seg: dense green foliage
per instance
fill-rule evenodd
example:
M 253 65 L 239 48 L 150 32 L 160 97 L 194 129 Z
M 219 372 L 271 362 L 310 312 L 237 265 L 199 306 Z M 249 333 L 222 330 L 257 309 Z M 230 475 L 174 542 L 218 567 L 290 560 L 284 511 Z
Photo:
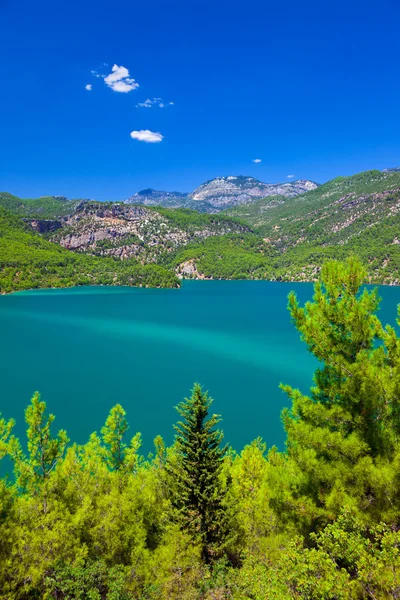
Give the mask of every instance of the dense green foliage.
M 201 243 L 191 245 L 165 257 L 166 265 L 171 264 L 176 268 L 188 261 L 194 261 L 198 272 L 207 278 L 222 279 L 274 279 L 273 265 L 270 259 L 276 256 L 276 252 L 255 235 L 247 234 L 245 235 L 230 235 L 210 237 Z
M 275 278 L 287 280 L 307 280 L 314 279 L 324 261 L 330 258 L 344 258 L 356 253 L 368 267 L 368 274 L 373 282 L 398 283 L 400 262 L 398 235 L 400 220 L 398 213 L 398 205 L 400 201 L 400 172 L 369 171 L 349 177 L 339 177 L 311 191 L 291 199 L 268 198 L 226 211 L 247 223 L 279 253 L 279 259 L 276 263 Z
M 128 261 L 121 261 L 110 258 L 99 258 L 86 255 L 73 253 L 57 245 L 47 241 L 34 232 L 19 219 L 0 207 L 0 293 L 26 289 L 49 287 L 67 287 L 77 285 L 137 285 L 159 287 L 173 287 L 178 285 L 178 281 L 173 272 L 158 265 L 142 265 L 132 260 Z
M 82 200 L 68 200 L 57 197 L 47 196 L 32 200 L 23 200 L 13 195 L 6 192 L 0 192 L 0 206 L 6 209 L 16 215 L 24 217 L 36 217 L 44 219 L 53 219 L 59 217 L 64 216 L 73 212 Z
M 157 207 L 152 209 L 165 217 L 173 224 L 178 227 L 185 229 L 198 229 L 217 224 L 222 224 L 220 225 L 235 223 L 241 224 L 241 221 L 226 215 L 201 213 L 195 210 L 184 208 L 169 209 L 167 208 Z M 243 226 L 247 229 L 246 225 Z
M 382 325 L 376 314 L 379 302 L 375 291 L 359 289 L 366 273 L 355 259 L 344 264 L 332 262 L 325 265 L 313 300 L 301 308 L 293 294 L 289 299 L 290 316 L 308 348 L 321 362 L 309 395 L 286 385 L 282 387 L 292 400 L 292 407 L 282 414 L 287 437 L 287 452 L 279 452 L 258 439 L 239 452 L 222 447 L 217 416 L 208 416 L 211 399 L 196 385 L 191 396 L 177 407 L 183 419 L 177 424 L 175 445 L 167 449 L 160 437 L 156 437 L 154 454 L 144 457 L 140 454 L 140 434 L 126 440 L 128 426 L 124 409 L 119 404 L 112 409 L 100 434 L 94 433 L 85 445 L 70 444 L 65 431 L 52 435 L 53 416 L 45 417 L 45 405 L 36 393 L 26 412 L 27 446 L 13 436 L 13 421 L 0 420 L 0 458 L 8 457 L 14 466 L 14 476 L 0 482 L 0 599 L 25 600 L 29 598 L 135 600 L 171 599 L 294 600 L 385 600 L 400 598 L 400 339 L 392 327 Z
M 223 555 L 224 549 L 233 541 L 233 528 L 227 503 L 227 485 L 222 485 L 221 479 L 222 463 L 227 448 L 222 446 L 223 433 L 214 429 L 221 419 L 215 414 L 207 418 L 212 401 L 197 383 L 193 389 L 191 397 L 178 405 L 177 409 L 183 420 L 175 428 L 177 433 L 175 447 L 175 455 L 168 462 L 166 468 L 169 478 L 168 482 L 171 489 L 175 489 L 172 499 L 172 505 L 176 510 L 176 519 L 183 529 L 188 531 L 194 542 L 199 544 L 204 564 L 210 564 Z

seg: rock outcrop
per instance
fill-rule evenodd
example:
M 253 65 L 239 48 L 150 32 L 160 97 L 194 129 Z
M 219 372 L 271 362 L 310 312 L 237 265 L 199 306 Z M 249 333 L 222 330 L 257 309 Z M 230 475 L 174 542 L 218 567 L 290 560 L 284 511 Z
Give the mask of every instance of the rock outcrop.
M 136 204 L 148 206 L 161 206 L 173 208 L 184 207 L 196 210 L 205 213 L 217 213 L 223 210 L 258 200 L 265 197 L 280 195 L 284 200 L 317 188 L 317 184 L 308 180 L 299 180 L 292 182 L 272 184 L 262 182 L 252 177 L 232 176 L 220 177 L 205 182 L 189 194 L 177 192 L 167 192 L 148 189 L 138 192 L 124 202 L 128 204 Z

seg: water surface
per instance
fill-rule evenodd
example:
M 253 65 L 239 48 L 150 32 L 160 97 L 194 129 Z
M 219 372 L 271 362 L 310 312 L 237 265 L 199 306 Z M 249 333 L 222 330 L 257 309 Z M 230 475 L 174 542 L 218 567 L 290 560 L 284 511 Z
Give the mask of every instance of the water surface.
M 17 418 L 17 433 L 24 432 L 23 411 L 34 391 L 39 390 L 48 407 L 56 416 L 55 428 L 65 428 L 74 441 L 85 442 L 92 431 L 100 429 L 111 407 L 120 402 L 127 410 L 131 434 L 142 431 L 145 452 L 150 451 L 154 437 L 160 433 L 169 444 L 173 438 L 172 424 L 177 420 L 175 405 L 188 395 L 194 382 L 199 381 L 214 397 L 214 411 L 222 414 L 226 441 L 238 450 L 259 435 L 269 444 L 284 448 L 284 434 L 280 420 L 281 408 L 289 403 L 278 387 L 281 381 L 308 391 L 316 362 L 301 342 L 286 309 L 288 292 L 294 288 L 302 302 L 312 297 L 311 284 L 240 281 L 186 281 L 180 290 L 167 290 L 95 287 L 26 292 L 0 297 L 0 366 L 0 410 L 6 418 Z M 394 324 L 400 293 L 399 288 L 380 288 L 384 300 L 380 316 L 383 321 Z

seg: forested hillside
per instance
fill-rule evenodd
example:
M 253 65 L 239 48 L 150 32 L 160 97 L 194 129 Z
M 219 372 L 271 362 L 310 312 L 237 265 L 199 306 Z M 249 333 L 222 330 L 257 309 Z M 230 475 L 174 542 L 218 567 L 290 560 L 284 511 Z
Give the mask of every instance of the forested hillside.
M 397 284 L 400 280 L 400 253 L 399 249 L 400 213 L 400 173 L 395 169 L 386 171 L 370 171 L 350 177 L 339 177 L 305 194 L 280 202 L 278 197 L 273 204 L 270 198 L 227 212 L 249 224 L 279 255 L 277 276 L 290 280 L 302 279 L 309 280 L 315 277 L 326 258 L 343 258 L 353 253 L 361 257 L 367 266 L 371 281 Z
M 256 203 L 236 208 L 226 212 L 239 217 L 255 227 L 259 232 L 284 248 L 300 243 L 331 244 L 346 243 L 353 237 L 367 228 L 380 223 L 383 219 L 396 216 L 400 202 L 400 173 L 395 171 L 368 171 L 349 177 L 339 177 L 307 193 L 288 199 L 283 203 L 278 199 L 266 198 Z
M 178 285 L 178 281 L 173 272 L 157 265 L 142 265 L 134 261 L 122 261 L 111 258 L 100 258 L 74 253 L 44 239 L 21 220 L 0 207 L 0 293 L 26 289 L 49 287 L 68 287 L 76 285 L 138 285 L 158 287 L 174 287 Z
M 146 457 L 141 454 L 141 434 L 128 435 L 127 415 L 121 404 L 111 407 L 103 428 L 81 446 L 70 441 L 66 431 L 54 432 L 53 415 L 46 416 L 46 405 L 36 393 L 26 411 L 27 441 L 17 439 L 13 434 L 14 421 L 0 420 L 0 457 L 4 459 L 3 474 L 13 466 L 13 476 L 0 481 L 0 596 L 2 600 L 56 599 L 73 600 L 301 600 L 386 600 L 400 598 L 400 374 L 400 341 L 394 328 L 381 323 L 376 315 L 380 303 L 376 291 L 359 289 L 367 275 L 356 259 L 342 264 L 334 262 L 325 265 L 312 302 L 301 308 L 293 294 L 289 298 L 290 317 L 307 347 L 320 362 L 311 391 L 292 389 L 288 380 L 281 388 L 291 401 L 291 408 L 283 411 L 282 420 L 287 436 L 287 451 L 281 452 L 259 438 L 241 450 L 224 445 L 217 403 L 196 383 L 189 398 L 179 403 L 175 442 L 169 449 L 158 435 L 154 440 L 154 453 Z
M 6 192 L 0 192 L 0 206 L 17 215 L 24 217 L 33 217 L 45 219 L 50 219 L 64 216 L 73 212 L 83 201 L 81 200 L 68 200 L 63 197 L 46 196 L 41 198 L 30 200 L 23 200 L 13 195 Z

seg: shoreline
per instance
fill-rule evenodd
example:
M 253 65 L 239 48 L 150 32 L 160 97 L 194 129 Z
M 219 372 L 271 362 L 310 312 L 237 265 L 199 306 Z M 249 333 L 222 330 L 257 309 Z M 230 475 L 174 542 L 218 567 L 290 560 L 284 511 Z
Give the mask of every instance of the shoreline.
M 11 292 L 0 292 L 0 296 L 7 296 L 20 293 L 29 292 L 34 292 L 56 290 L 73 290 L 87 288 L 108 288 L 112 289 L 119 288 L 127 290 L 132 289 L 173 290 L 180 290 L 183 282 L 188 281 L 215 282 L 261 282 L 283 284 L 295 283 L 296 284 L 314 284 L 318 281 L 317 279 L 309 280 L 300 280 L 254 279 L 228 279 L 206 278 L 181 278 L 179 286 L 164 287 L 158 286 L 153 287 L 153 286 L 108 285 L 100 284 L 67 286 L 45 287 L 28 288 L 9 291 Z M 381 283 L 375 282 L 377 283 L 363 283 L 366 286 L 377 287 L 375 286 L 393 288 L 400 287 L 400 283 L 396 284 Z

